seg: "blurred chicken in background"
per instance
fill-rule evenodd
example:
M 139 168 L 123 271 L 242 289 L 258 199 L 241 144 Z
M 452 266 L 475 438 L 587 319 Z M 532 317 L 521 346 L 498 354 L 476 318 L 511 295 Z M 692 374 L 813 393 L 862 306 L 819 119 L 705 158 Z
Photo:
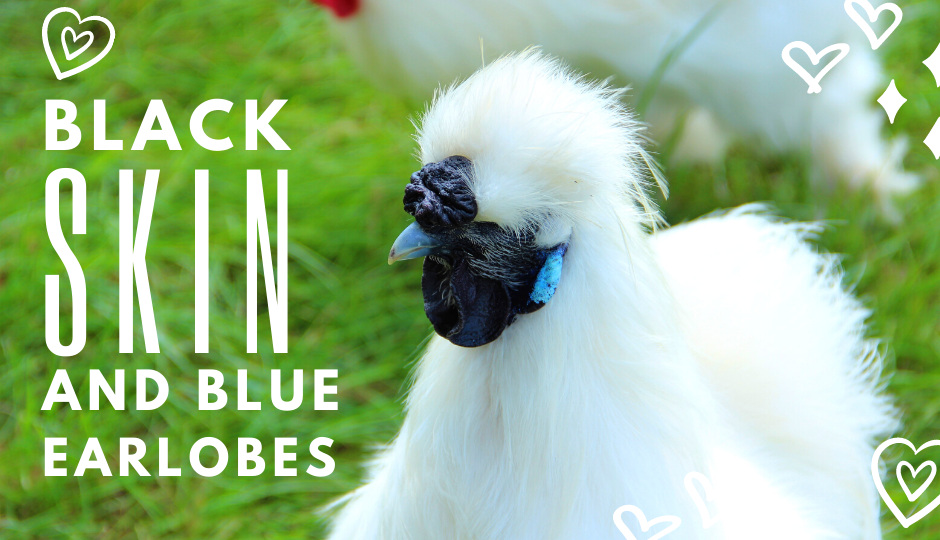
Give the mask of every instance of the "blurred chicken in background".
M 596 77 L 614 76 L 618 84 L 632 84 L 634 105 L 651 127 L 651 137 L 658 141 L 675 140 L 675 159 L 713 163 L 721 159 L 733 138 L 757 139 L 777 151 L 810 151 L 818 176 L 827 182 L 846 181 L 853 187 L 869 186 L 886 205 L 892 195 L 910 192 L 919 183 L 916 175 L 903 171 L 904 141 L 888 142 L 881 137 L 885 116 L 872 100 L 888 83 L 864 33 L 847 15 L 840 0 L 438 0 L 422 2 L 395 0 L 312 0 L 332 10 L 337 27 L 364 72 L 381 86 L 424 99 L 429 90 L 465 77 L 481 66 L 481 53 L 488 59 L 536 45 Z M 804 41 L 818 51 L 837 43 L 848 43 L 852 50 L 822 81 L 823 92 L 809 95 L 805 83 L 781 61 L 781 51 L 791 41 Z M 808 58 L 796 58 L 808 67 Z

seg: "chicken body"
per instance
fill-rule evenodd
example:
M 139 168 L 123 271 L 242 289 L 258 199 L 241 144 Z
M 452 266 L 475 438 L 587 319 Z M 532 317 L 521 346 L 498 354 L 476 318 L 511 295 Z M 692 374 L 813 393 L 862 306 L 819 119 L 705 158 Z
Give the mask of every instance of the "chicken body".
M 469 183 L 478 208 L 474 221 L 496 223 L 502 230 L 533 233 L 541 246 L 568 245 L 556 291 L 543 308 L 520 316 L 490 343 L 467 349 L 435 336 L 420 363 L 400 434 L 372 463 L 365 485 L 345 498 L 333 524 L 330 540 L 532 540 L 629 539 L 611 518 L 625 504 L 640 509 L 647 520 L 670 515 L 682 521 L 667 539 L 760 540 L 879 540 L 878 503 L 868 467 L 874 439 L 892 427 L 891 407 L 877 389 L 881 363 L 874 343 L 864 340 L 866 311 L 843 289 L 835 260 L 815 252 L 804 240 L 811 227 L 774 222 L 752 206 L 649 235 L 653 221 L 640 170 L 648 159 L 639 143 L 638 126 L 622 108 L 615 91 L 582 81 L 551 60 L 533 52 L 501 59 L 437 98 L 421 124 L 419 139 L 424 164 L 458 155 L 474 165 Z M 711 479 L 716 495 L 703 517 L 683 483 L 692 471 Z M 620 517 L 636 538 L 650 537 L 631 513 Z M 706 528 L 705 517 L 719 520 Z
M 402 2 L 398 0 L 364 0 L 335 24 L 365 72 L 381 86 L 424 98 L 436 87 L 470 75 L 487 59 L 536 45 L 598 78 L 613 76 L 619 84 L 634 86 L 633 100 L 649 91 L 647 118 L 656 140 L 665 142 L 678 132 L 677 157 L 695 161 L 717 162 L 733 138 L 761 140 L 767 147 L 781 151 L 811 151 L 820 178 L 832 182 L 844 180 L 855 186 L 870 185 L 886 202 L 891 194 L 909 192 L 919 180 L 903 170 L 904 141 L 888 144 L 880 137 L 886 115 L 872 102 L 889 84 L 862 30 L 851 21 L 840 0 L 597 0 L 438 0 L 431 2 Z M 851 53 L 823 79 L 821 94 L 807 94 L 807 86 L 781 59 L 781 52 L 792 41 L 805 41 L 817 51 L 838 43 L 850 44 Z M 813 71 L 807 58 L 793 56 Z

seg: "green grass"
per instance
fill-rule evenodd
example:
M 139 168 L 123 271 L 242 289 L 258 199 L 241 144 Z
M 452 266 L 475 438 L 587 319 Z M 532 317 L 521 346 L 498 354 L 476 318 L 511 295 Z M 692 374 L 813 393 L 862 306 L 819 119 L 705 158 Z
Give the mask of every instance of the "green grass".
M 372 445 L 390 440 L 401 420 L 401 400 L 414 359 L 430 329 L 419 300 L 420 264 L 386 265 L 387 248 L 410 219 L 401 209 L 402 188 L 415 166 L 409 119 L 421 106 L 386 96 L 367 83 L 326 29 L 326 15 L 303 0 L 86 0 L 74 5 L 82 15 L 99 14 L 114 22 L 119 36 L 111 53 L 93 69 L 60 82 L 54 78 L 42 50 L 39 31 L 44 17 L 59 1 L 0 2 L 0 394 L 0 538 L 320 538 L 325 525 L 314 509 L 357 484 L 364 454 Z M 872 334 L 884 338 L 895 375 L 890 387 L 905 415 L 903 435 L 918 443 L 940 437 L 940 197 L 935 160 L 921 142 L 940 113 L 940 92 L 922 62 L 936 47 L 940 3 L 905 4 L 905 22 L 885 47 L 886 70 L 910 100 L 889 132 L 912 139 L 908 168 L 925 171 L 932 182 L 902 205 L 904 220 L 897 228 L 881 221 L 866 193 L 818 193 L 807 182 L 809 167 L 804 156 L 765 157 L 760 149 L 736 147 L 718 170 L 685 166 L 667 167 L 673 195 L 663 206 L 671 223 L 754 200 L 772 201 L 784 217 L 830 221 L 820 245 L 843 255 L 848 278 L 873 311 Z M 260 320 L 259 354 L 245 355 L 245 170 L 262 169 L 267 185 L 266 202 L 273 225 L 275 170 L 290 170 L 290 353 L 274 356 L 265 319 Z M 45 235 L 44 179 L 60 166 L 82 171 L 88 184 L 88 234 L 68 239 L 85 271 L 88 289 L 88 344 L 78 357 L 57 358 L 44 345 L 43 275 L 65 272 Z M 86 477 L 47 478 L 42 475 L 43 438 L 68 437 L 68 468 L 73 469 L 87 437 L 99 438 L 115 472 L 118 438 L 138 436 L 149 444 L 144 464 L 155 472 L 157 437 L 169 437 L 171 464 L 181 464 L 194 440 L 204 436 L 219 437 L 233 450 L 238 436 L 262 439 L 269 469 L 258 478 L 238 478 L 233 464 L 218 478 L 200 478 L 184 467 L 183 478 Z M 134 355 L 117 354 L 118 169 L 134 168 L 138 198 L 145 168 L 162 170 L 147 257 L 161 348 L 160 355 L 145 355 L 138 320 Z M 160 370 L 171 382 L 170 400 L 157 411 L 39 411 L 53 372 L 67 367 L 83 404 L 87 405 L 87 369 L 148 368 Z M 211 353 L 193 355 L 193 170 L 210 169 Z M 91 151 L 92 100 L 108 99 L 109 136 L 123 138 L 128 149 L 150 99 L 164 99 L 184 149 L 174 153 L 152 143 L 145 152 Z M 299 469 L 307 467 L 305 444 L 319 435 L 333 438 L 337 469 L 329 478 L 275 478 L 272 469 L 273 437 L 298 437 Z M 289 99 L 273 125 L 293 150 L 244 152 L 244 99 Z M 76 151 L 44 151 L 44 99 L 71 99 L 77 106 L 84 140 Z M 196 105 L 213 97 L 235 102 L 231 115 L 210 114 L 207 131 L 231 136 L 236 148 L 219 154 L 203 150 L 189 137 L 188 115 Z M 294 412 L 277 412 L 267 401 L 268 369 L 308 369 L 305 406 Z M 210 366 L 227 375 L 231 406 L 216 412 L 197 412 L 196 372 Z M 339 369 L 339 412 L 313 411 L 312 369 Z M 908 530 L 885 518 L 888 539 L 940 537 L 940 511 Z M 235 371 L 248 368 L 251 396 L 264 402 L 259 412 L 233 410 Z

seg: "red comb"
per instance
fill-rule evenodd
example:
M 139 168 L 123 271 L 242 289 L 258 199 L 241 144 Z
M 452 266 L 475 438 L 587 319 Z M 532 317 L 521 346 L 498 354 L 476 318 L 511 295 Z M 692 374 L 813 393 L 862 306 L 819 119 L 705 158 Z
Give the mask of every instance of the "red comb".
M 345 18 L 354 15 L 360 8 L 360 0 L 311 0 L 313 3 L 321 5 L 329 9 L 339 18 Z

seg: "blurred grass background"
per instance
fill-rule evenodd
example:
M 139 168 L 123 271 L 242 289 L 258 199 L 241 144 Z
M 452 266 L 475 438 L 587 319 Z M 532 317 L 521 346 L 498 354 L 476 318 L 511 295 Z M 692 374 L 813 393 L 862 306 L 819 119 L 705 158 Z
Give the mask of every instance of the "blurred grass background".
M 415 168 L 410 120 L 422 106 L 385 95 L 365 82 L 327 29 L 327 15 L 304 0 L 88 0 L 69 3 L 83 16 L 98 14 L 114 22 L 118 37 L 110 54 L 91 70 L 57 82 L 44 55 L 39 31 L 44 17 L 61 1 L 0 1 L 0 392 L 0 538 L 46 539 L 191 538 L 321 538 L 325 527 L 315 509 L 358 484 L 361 462 L 371 446 L 388 441 L 396 433 L 409 372 L 430 329 L 420 304 L 420 264 L 385 265 L 388 247 L 410 218 L 401 209 L 402 188 Z M 873 311 L 872 334 L 884 338 L 894 374 L 890 387 L 906 417 L 902 434 L 917 443 L 940 437 L 940 202 L 936 161 L 921 142 L 940 113 L 940 90 L 921 62 L 937 47 L 940 2 L 903 3 L 905 22 L 884 47 L 885 70 L 908 100 L 889 133 L 911 137 L 907 167 L 927 174 L 927 186 L 901 205 L 904 221 L 895 227 L 878 217 L 869 194 L 812 189 L 805 155 L 769 156 L 758 147 L 735 147 L 721 167 L 667 166 L 672 196 L 663 206 L 669 222 L 677 223 L 721 207 L 771 200 L 786 218 L 826 220 L 831 224 L 819 245 L 843 255 L 848 278 Z M 245 355 L 245 170 L 258 168 L 264 174 L 269 224 L 274 225 L 276 169 L 289 169 L 290 353 L 273 355 L 265 315 L 259 324 L 259 355 Z M 43 275 L 65 271 L 48 242 L 44 221 L 44 184 L 47 174 L 62 166 L 81 170 L 89 186 L 87 235 L 67 237 L 84 270 L 88 289 L 88 343 L 79 356 L 58 359 L 44 345 Z M 138 318 L 133 356 L 117 354 L 118 169 L 134 168 L 138 200 L 145 168 L 161 169 L 147 259 L 162 354 L 144 355 Z M 133 368 L 157 369 L 170 380 L 170 399 L 157 411 L 101 411 L 39 410 L 55 369 L 67 368 L 83 405 L 87 409 L 88 369 L 128 369 L 128 396 L 133 395 Z M 170 439 L 170 464 L 183 467 L 183 477 L 43 477 L 43 438 L 68 437 L 68 470 L 73 471 L 87 437 L 98 437 L 116 475 L 118 439 L 134 436 L 148 443 L 144 465 L 155 475 L 158 436 Z M 193 170 L 210 170 L 210 354 L 193 355 Z M 92 152 L 92 100 L 108 99 L 108 133 L 129 148 L 150 99 L 163 99 L 184 149 L 171 153 L 163 143 L 148 143 L 146 151 Z M 289 99 L 272 125 L 293 150 L 279 153 L 262 140 L 259 152 L 244 151 L 244 100 Z M 68 99 L 77 105 L 83 142 L 73 151 L 44 151 L 44 100 Z M 231 114 L 211 114 L 206 122 L 209 135 L 232 138 L 235 149 L 218 154 L 200 148 L 189 135 L 188 118 L 195 105 L 215 97 L 235 102 Z M 278 412 L 268 402 L 270 368 L 307 370 L 305 404 L 295 412 Z M 190 445 L 203 436 L 220 437 L 230 448 L 229 468 L 215 479 L 195 476 L 186 463 Z M 211 367 L 225 372 L 230 399 L 223 411 L 197 411 L 196 370 Z M 269 469 L 258 478 L 240 478 L 235 475 L 234 452 L 237 437 L 260 438 Z M 308 441 L 320 436 L 333 437 L 337 471 L 323 480 L 303 476 Z M 312 369 L 339 369 L 339 412 L 313 411 Z M 297 437 L 300 477 L 275 478 L 272 465 L 274 437 Z M 940 538 L 940 511 L 905 531 L 889 516 L 884 521 L 888 539 Z M 235 370 L 250 369 L 250 398 L 262 401 L 262 411 L 235 411 Z M 69 195 L 63 196 L 63 224 L 69 223 Z

